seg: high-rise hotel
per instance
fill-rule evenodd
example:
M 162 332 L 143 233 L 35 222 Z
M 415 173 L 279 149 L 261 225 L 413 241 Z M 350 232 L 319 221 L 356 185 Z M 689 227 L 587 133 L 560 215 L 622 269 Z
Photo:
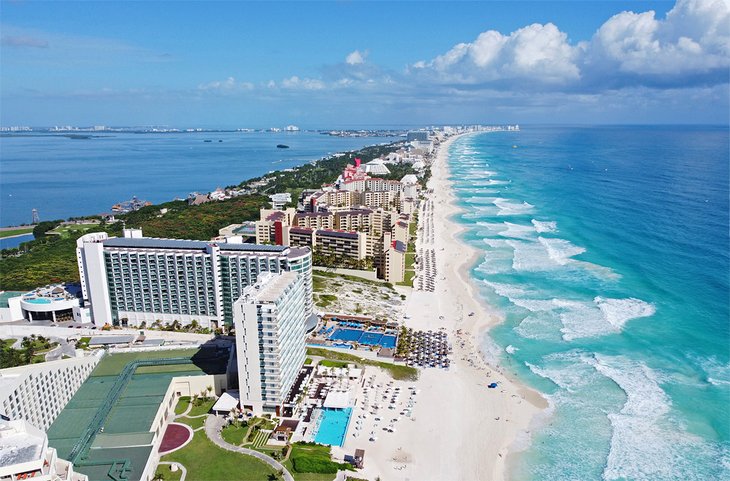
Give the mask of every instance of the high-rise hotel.
M 235 302 L 233 315 L 236 337 L 239 390 L 241 407 L 253 410 L 254 412 L 273 411 L 278 415 L 305 359 L 305 328 L 302 315 L 307 297 L 303 277 L 292 272 L 285 272 L 278 275 L 271 273 L 262 273 L 256 283 L 245 288 L 241 297 Z
M 197 321 L 200 326 L 213 328 L 233 324 L 233 305 L 243 293 L 246 287 L 255 284 L 260 274 L 266 272 L 277 273 L 291 271 L 301 274 L 305 295 L 304 318 L 312 316 L 312 266 L 311 251 L 307 248 L 214 241 L 201 241 L 149 238 L 144 237 L 140 229 L 125 229 L 123 237 L 110 239 L 106 233 L 93 233 L 82 236 L 77 241 L 77 257 L 84 301 L 91 304 L 92 317 L 97 327 L 107 323 L 125 326 L 140 326 L 142 322 L 151 325 L 157 321 L 167 324 L 177 321 L 184 325 Z

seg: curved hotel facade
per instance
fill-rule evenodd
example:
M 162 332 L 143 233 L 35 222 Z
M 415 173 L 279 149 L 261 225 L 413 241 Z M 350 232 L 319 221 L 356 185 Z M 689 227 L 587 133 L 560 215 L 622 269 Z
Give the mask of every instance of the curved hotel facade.
M 87 234 L 77 240 L 77 258 L 84 302 L 90 303 L 93 321 L 98 327 L 106 324 L 140 326 L 143 321 L 148 325 L 160 321 L 165 324 L 177 321 L 184 325 L 197 321 L 200 326 L 214 328 L 233 324 L 233 305 L 243 293 L 244 288 L 255 283 L 260 273 L 293 271 L 301 274 L 306 294 L 305 317 L 312 315 L 312 268 L 311 251 L 307 248 L 250 244 L 221 241 L 204 241 L 146 238 L 139 229 L 125 229 L 122 238 L 109 238 L 106 233 Z

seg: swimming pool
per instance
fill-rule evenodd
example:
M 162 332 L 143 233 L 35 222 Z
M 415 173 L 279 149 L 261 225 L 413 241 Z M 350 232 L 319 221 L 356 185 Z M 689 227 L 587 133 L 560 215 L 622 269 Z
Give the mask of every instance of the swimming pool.
M 358 329 L 338 328 L 330 335 L 329 339 L 333 341 L 358 342 L 359 344 L 372 346 L 373 345 L 380 345 L 381 347 L 394 348 L 396 344 L 396 336 L 390 335 L 384 335 L 379 332 L 372 332 L 360 330 Z
M 336 409 L 325 408 L 321 410 L 319 427 L 314 440 L 316 443 L 325 444 L 333 446 L 342 446 L 344 443 L 350 418 L 352 414 L 352 408 Z
M 25 301 L 26 302 L 34 304 L 49 304 L 53 301 L 47 298 L 34 298 L 32 299 L 24 299 Z

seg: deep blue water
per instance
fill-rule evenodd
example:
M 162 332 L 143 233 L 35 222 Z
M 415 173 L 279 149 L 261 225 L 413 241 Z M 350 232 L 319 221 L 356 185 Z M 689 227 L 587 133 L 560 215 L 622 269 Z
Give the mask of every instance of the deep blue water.
M 33 234 L 29 234 L 20 236 L 7 238 L 0 238 L 0 250 L 5 249 L 18 247 L 21 243 L 30 241 L 34 239 Z
M 111 206 L 134 196 L 157 203 L 185 197 L 192 191 L 208 192 L 219 186 L 236 185 L 242 181 L 271 171 L 294 167 L 333 153 L 358 149 L 364 146 L 395 140 L 391 138 L 340 138 L 309 132 L 287 133 L 256 133 L 229 132 L 221 133 L 140 134 L 126 133 L 111 133 L 88 139 L 71 139 L 58 135 L 50 136 L 0 137 L 0 226 L 31 223 L 31 209 L 38 208 L 41 221 L 108 212 Z M 279 143 L 289 145 L 289 149 L 275 148 Z
M 506 321 L 492 330 L 482 346 L 527 383 L 546 394 L 553 412 L 532 435 L 530 447 L 514 459 L 513 480 L 730 480 L 730 329 L 728 276 L 730 269 L 728 166 L 729 133 L 727 127 L 629 127 L 563 128 L 553 127 L 466 136 L 456 141 L 450 149 L 451 176 L 463 212 L 457 219 L 468 227 L 465 239 L 485 253 L 472 273 L 484 297 L 502 313 Z

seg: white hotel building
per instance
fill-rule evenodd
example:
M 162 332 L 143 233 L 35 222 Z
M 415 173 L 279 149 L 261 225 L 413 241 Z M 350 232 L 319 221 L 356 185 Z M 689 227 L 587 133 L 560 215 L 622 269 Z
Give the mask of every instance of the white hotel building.
M 259 413 L 266 411 L 281 414 L 280 409 L 297 376 L 306 356 L 304 311 L 307 295 L 303 277 L 293 272 L 285 272 L 279 275 L 269 273 L 261 274 L 256 284 L 245 288 L 240 299 L 234 303 L 234 321 L 236 336 L 240 405 Z
M 91 233 L 77 239 L 77 258 L 84 302 L 91 304 L 92 317 L 97 327 L 106 324 L 138 326 L 143 322 L 149 325 L 158 320 L 164 323 L 171 323 L 176 320 L 185 325 L 195 320 L 202 326 L 214 328 L 233 324 L 233 304 L 242 294 L 245 287 L 254 284 L 261 273 L 293 271 L 301 273 L 305 292 L 304 319 L 313 315 L 311 251 L 307 248 L 251 244 L 221 241 L 204 241 L 146 238 L 139 229 L 125 229 L 122 238 L 109 238 L 106 233 Z

